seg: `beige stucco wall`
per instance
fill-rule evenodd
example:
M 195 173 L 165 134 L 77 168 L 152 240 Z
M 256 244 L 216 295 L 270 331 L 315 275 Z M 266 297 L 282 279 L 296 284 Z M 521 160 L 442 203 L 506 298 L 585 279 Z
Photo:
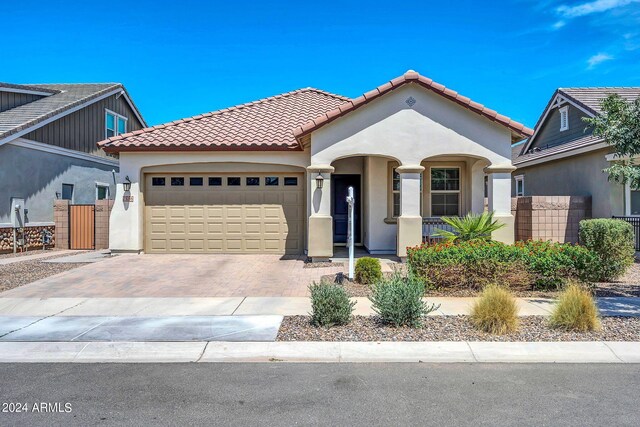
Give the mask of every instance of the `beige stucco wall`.
M 608 175 L 601 171 L 610 165 L 605 157 L 608 152 L 608 148 L 527 167 L 518 167 L 513 176 L 524 175 L 524 184 L 525 196 L 592 196 L 592 214 L 594 218 L 602 217 L 606 218 L 615 215 L 624 215 L 624 186 L 608 181 Z M 515 188 L 512 193 L 515 197 Z
M 493 164 L 510 164 L 511 151 L 509 130 L 438 95 L 417 85 L 409 84 L 373 101 L 367 105 L 313 132 L 311 138 L 311 164 L 331 164 L 334 160 L 354 155 L 377 155 L 397 159 L 403 164 L 418 164 L 428 157 L 440 155 L 464 155 L 487 159 Z M 410 108 L 405 101 L 411 96 L 417 101 Z

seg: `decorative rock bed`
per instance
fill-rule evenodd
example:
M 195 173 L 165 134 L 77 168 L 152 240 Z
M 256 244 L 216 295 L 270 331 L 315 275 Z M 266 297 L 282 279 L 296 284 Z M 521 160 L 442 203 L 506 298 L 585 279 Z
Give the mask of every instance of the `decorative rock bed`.
M 46 247 L 50 248 L 55 246 L 55 226 L 51 225 L 52 226 L 41 226 L 25 227 L 24 229 L 26 250 L 38 249 L 42 249 L 42 230 L 45 229 L 51 233 L 51 243 Z M 8 253 L 13 251 L 13 228 L 0 228 L 0 253 Z
M 377 316 L 354 316 L 349 325 L 327 328 L 311 326 L 309 316 L 286 316 L 282 323 L 277 337 L 277 341 L 498 341 L 509 342 L 532 341 L 640 341 L 640 318 L 624 317 L 602 317 L 602 331 L 585 333 L 564 331 L 550 328 L 543 316 L 525 316 L 520 318 L 520 326 L 518 332 L 501 336 L 484 333 L 475 329 L 470 322 L 468 316 L 430 316 L 425 319 L 422 328 L 413 328 L 405 327 L 397 328 L 382 324 Z

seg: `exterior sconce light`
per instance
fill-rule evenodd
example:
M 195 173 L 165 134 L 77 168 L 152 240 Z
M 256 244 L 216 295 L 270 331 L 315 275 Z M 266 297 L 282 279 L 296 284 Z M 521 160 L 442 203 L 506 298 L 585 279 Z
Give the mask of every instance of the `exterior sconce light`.
M 126 175 L 125 180 L 123 183 L 123 188 L 125 192 L 129 192 L 131 188 L 131 182 L 128 176 L 127 177 Z
M 321 173 L 318 173 L 318 174 L 315 179 L 317 189 L 322 189 L 323 187 L 324 178 L 323 177 Z
M 55 197 L 56 199 L 60 199 L 61 195 L 61 193 L 59 192 L 55 192 Z

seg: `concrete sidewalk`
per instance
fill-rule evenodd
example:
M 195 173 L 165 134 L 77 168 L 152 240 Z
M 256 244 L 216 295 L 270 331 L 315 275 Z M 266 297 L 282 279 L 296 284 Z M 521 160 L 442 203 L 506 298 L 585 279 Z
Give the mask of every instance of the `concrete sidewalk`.
M 640 342 L 414 342 L 213 342 L 64 342 L 0 342 L 0 363 L 82 362 L 123 363 L 139 362 L 144 363 L 173 362 L 267 362 L 271 363 L 288 362 L 355 363 L 388 362 L 435 363 L 640 363 Z
M 311 310 L 310 299 L 305 297 L 216 297 L 158 298 L 22 298 L 0 297 L 0 316 L 130 316 L 205 316 L 258 315 L 307 315 Z M 640 298 L 623 297 L 597 298 L 602 316 L 640 316 Z M 430 315 L 467 315 L 475 298 L 445 298 L 429 297 L 427 301 L 441 306 Z M 549 315 L 552 309 L 553 300 L 542 298 L 521 298 L 517 300 L 520 308 L 520 315 Z M 353 298 L 357 302 L 354 315 L 369 315 L 374 314 L 369 300 L 365 297 Z

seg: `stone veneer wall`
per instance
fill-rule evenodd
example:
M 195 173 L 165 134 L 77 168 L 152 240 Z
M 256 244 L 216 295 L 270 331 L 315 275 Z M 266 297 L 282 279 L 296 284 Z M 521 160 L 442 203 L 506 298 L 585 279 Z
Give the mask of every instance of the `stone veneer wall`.
M 515 234 L 516 240 L 539 240 L 578 243 L 579 223 L 582 219 L 591 218 L 591 196 L 527 196 L 512 198 L 511 209 L 515 219 Z
M 47 248 L 51 248 L 55 246 L 55 239 L 54 226 L 29 226 L 18 230 L 17 238 L 20 239 L 20 230 L 22 230 L 25 234 L 25 245 L 27 250 L 42 249 L 42 230 L 45 229 L 52 233 L 52 239 L 51 244 L 46 246 Z M 13 252 L 13 228 L 0 228 L 0 253 L 8 253 Z M 19 246 L 17 250 L 22 252 L 23 248 Z
M 95 249 L 109 249 L 109 217 L 114 204 L 114 200 L 97 200 L 95 203 Z M 69 249 L 69 202 L 66 200 L 56 200 L 54 203 L 54 221 L 56 225 L 56 240 L 58 248 L 65 249 Z

